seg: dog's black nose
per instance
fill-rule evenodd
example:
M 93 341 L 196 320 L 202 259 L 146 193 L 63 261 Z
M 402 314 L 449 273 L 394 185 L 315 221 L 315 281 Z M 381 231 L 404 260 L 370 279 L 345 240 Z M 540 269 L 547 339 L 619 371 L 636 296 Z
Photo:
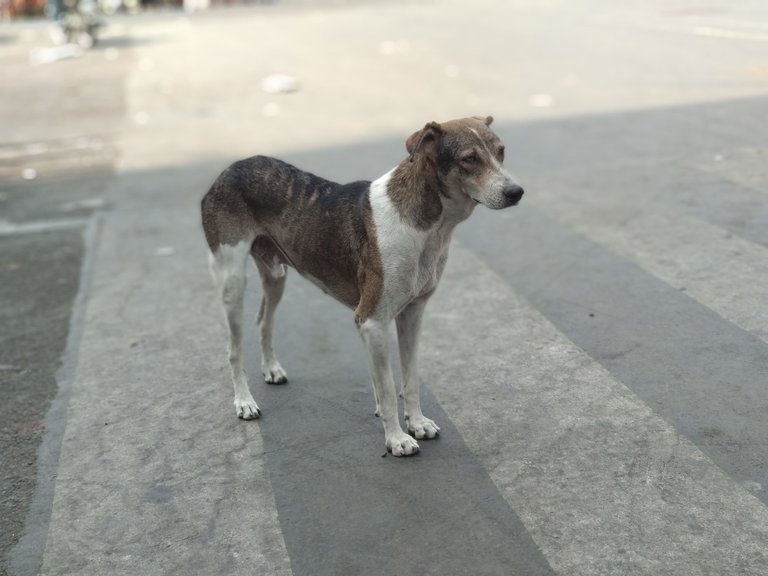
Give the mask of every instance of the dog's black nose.
M 524 193 L 523 188 L 518 185 L 513 185 L 504 189 L 503 192 L 504 197 L 513 204 L 518 203 L 522 197 Z

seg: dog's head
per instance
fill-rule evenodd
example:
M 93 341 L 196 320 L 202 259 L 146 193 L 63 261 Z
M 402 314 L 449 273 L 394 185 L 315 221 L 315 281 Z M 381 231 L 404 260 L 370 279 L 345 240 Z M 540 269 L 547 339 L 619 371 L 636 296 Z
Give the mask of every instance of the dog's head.
M 418 159 L 423 160 L 425 169 L 434 170 L 440 182 L 440 190 L 447 198 L 462 202 L 477 202 L 495 210 L 516 205 L 523 196 L 523 189 L 503 166 L 505 147 L 490 127 L 493 117 L 482 118 L 475 117 L 449 121 L 441 124 L 431 122 L 408 138 L 406 144 L 412 162 Z

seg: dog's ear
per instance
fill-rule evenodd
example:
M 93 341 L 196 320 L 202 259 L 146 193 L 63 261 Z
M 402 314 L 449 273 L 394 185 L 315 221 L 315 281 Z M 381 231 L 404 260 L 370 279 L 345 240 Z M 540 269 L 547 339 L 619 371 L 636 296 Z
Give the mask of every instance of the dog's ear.
M 490 126 L 492 123 L 494 119 L 493 117 L 489 115 L 490 116 L 484 117 L 475 116 L 474 118 L 485 123 L 486 126 Z
M 423 129 L 412 134 L 406 141 L 406 148 L 410 155 L 410 160 L 412 163 L 416 154 L 423 154 L 432 161 L 436 162 L 438 157 L 442 140 L 443 131 L 439 124 L 435 122 L 428 122 Z

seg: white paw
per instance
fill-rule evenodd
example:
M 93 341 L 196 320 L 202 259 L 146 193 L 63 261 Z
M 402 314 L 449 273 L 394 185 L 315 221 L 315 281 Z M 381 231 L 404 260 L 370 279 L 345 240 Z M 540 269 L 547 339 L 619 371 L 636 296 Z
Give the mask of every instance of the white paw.
M 419 452 L 419 444 L 410 436 L 399 430 L 398 432 L 389 436 L 385 440 L 387 450 L 392 453 L 393 456 L 404 456 L 413 455 Z
M 259 418 L 261 412 L 258 406 L 254 400 L 250 398 L 250 400 L 241 401 L 235 400 L 234 404 L 235 404 L 237 418 L 248 420 Z
M 419 439 L 432 439 L 438 437 L 440 429 L 434 421 L 421 415 L 416 417 L 410 417 L 406 416 L 406 424 L 408 432 L 416 438 Z
M 287 382 L 287 375 L 280 363 L 274 360 L 270 362 L 262 362 L 262 372 L 266 383 L 271 384 L 283 384 Z

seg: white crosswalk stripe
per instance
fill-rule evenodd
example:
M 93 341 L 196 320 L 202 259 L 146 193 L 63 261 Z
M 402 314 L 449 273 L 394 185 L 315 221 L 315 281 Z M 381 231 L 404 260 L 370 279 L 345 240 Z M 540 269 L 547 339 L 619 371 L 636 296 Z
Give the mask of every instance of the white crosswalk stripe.
M 424 338 L 423 373 L 437 397 L 510 505 L 516 510 L 558 574 L 706 574 L 717 573 L 762 574 L 768 565 L 768 510 L 746 490 L 734 482 L 694 446 L 510 290 L 508 286 L 470 252 L 456 248 L 428 319 Z
M 627 258 L 749 332 L 768 343 L 768 248 L 729 233 L 723 229 L 687 215 L 663 202 L 664 194 L 674 194 L 674 190 L 659 190 L 649 199 L 597 188 L 578 195 L 563 193 L 556 187 L 543 186 L 536 201 L 537 206 L 559 222 L 574 229 L 602 246 Z
M 106 217 L 91 281 L 92 285 L 71 393 L 41 574 L 219 574 L 223 567 L 233 574 L 290 574 L 290 565 L 282 538 L 258 426 L 244 426 L 232 416 L 231 392 L 221 390 L 222 331 L 218 303 L 212 307 L 212 290 L 202 255 L 202 241 L 188 224 L 197 218 L 195 205 L 185 207 L 181 220 L 165 221 L 163 239 L 151 236 L 133 237 L 129 247 L 122 247 L 129 223 L 124 214 L 140 208 L 146 200 L 128 194 L 120 210 Z M 157 255 L 156 246 L 172 245 L 181 238 L 188 240 L 187 248 L 176 250 L 174 259 Z M 187 287 L 181 290 L 156 290 L 160 286 Z M 221 546 L 207 546 L 212 541 L 227 543 Z M 113 258 L 116 249 L 123 258 Z

